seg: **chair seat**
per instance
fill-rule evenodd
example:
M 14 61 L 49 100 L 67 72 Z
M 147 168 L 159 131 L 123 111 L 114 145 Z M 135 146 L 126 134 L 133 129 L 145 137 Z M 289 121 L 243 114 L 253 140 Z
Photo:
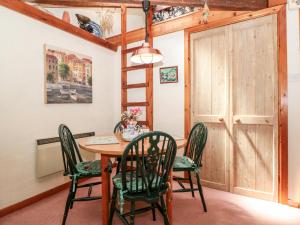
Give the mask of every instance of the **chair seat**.
M 176 156 L 173 166 L 173 171 L 194 171 L 197 167 L 193 160 L 186 156 Z
M 135 173 L 133 175 L 132 180 L 132 184 L 131 181 L 130 175 L 131 174 L 127 173 L 126 182 L 127 180 L 126 186 L 127 184 L 127 189 L 135 192 L 138 191 L 143 191 L 142 182 L 142 177 L 138 176 L 138 179 Z M 121 173 L 119 173 L 112 178 L 114 186 L 119 190 L 123 190 L 124 189 L 122 183 L 122 177 Z M 156 183 L 159 184 L 161 177 L 157 177 L 157 175 L 152 182 L 152 185 L 154 189 L 156 185 Z M 147 186 L 144 186 L 144 192 L 146 187 Z M 136 185 L 138 182 L 138 186 Z
M 102 172 L 101 165 L 101 160 L 96 160 L 94 161 L 89 161 L 81 162 L 76 165 L 76 167 L 78 171 L 80 176 L 101 176 Z M 112 165 L 110 161 L 108 166 L 109 170 L 110 171 L 111 171 Z

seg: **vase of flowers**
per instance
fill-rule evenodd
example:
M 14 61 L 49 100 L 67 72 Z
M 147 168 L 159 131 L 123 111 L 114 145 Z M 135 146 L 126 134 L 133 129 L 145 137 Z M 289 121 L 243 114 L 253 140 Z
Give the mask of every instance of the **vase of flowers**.
M 125 129 L 124 130 L 122 135 L 125 140 L 129 140 L 130 141 L 134 138 L 139 135 L 140 131 L 140 127 L 138 124 L 138 119 L 142 114 L 142 112 L 140 108 L 136 107 L 137 108 L 132 108 L 128 111 L 123 112 L 121 116 L 121 120 Z

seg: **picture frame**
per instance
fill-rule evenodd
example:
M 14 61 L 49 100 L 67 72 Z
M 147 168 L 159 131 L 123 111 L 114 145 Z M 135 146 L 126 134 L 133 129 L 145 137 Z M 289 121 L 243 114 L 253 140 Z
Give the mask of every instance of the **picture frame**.
M 45 104 L 71 104 L 86 103 L 91 104 L 93 101 L 92 86 L 93 68 L 92 70 L 93 63 L 92 58 L 88 56 L 58 47 L 53 46 L 46 44 L 44 46 L 44 100 Z
M 177 83 L 178 83 L 178 66 L 171 66 L 169 67 L 164 67 L 160 68 L 160 84 Z

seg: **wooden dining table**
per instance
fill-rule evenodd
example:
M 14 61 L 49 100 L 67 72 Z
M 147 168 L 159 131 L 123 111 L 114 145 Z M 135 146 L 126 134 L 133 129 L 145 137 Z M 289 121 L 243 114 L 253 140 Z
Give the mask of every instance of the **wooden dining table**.
M 108 225 L 109 213 L 110 190 L 110 184 L 111 182 L 110 177 L 110 173 L 108 169 L 109 162 L 110 158 L 121 157 L 126 147 L 130 142 L 124 141 L 121 136 L 116 134 L 116 137 L 120 143 L 114 144 L 89 145 L 87 143 L 88 139 L 86 139 L 79 141 L 79 147 L 84 150 L 90 152 L 96 153 L 101 155 L 102 180 L 102 225 Z M 172 207 L 173 209 L 172 200 L 172 170 L 169 177 L 170 187 L 167 192 L 166 197 L 167 211 L 170 224 L 172 224 Z M 177 148 L 179 149 L 184 147 L 186 143 L 186 139 L 176 140 Z M 106 134 L 107 135 L 95 135 L 98 136 L 110 136 Z M 115 134 L 110 134 L 111 137 Z

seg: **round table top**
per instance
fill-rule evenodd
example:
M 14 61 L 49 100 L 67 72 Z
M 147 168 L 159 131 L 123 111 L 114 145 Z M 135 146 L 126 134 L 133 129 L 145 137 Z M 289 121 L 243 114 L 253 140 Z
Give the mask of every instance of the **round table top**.
M 124 151 L 126 147 L 130 142 L 126 141 L 123 140 L 120 135 L 115 135 L 119 142 L 118 144 L 111 144 L 91 145 L 86 145 L 88 139 L 80 140 L 79 143 L 79 147 L 84 150 L 95 153 L 107 155 L 112 156 L 122 156 Z M 184 147 L 186 143 L 186 141 L 185 139 L 181 139 L 179 140 L 175 140 L 177 145 L 178 150 L 179 149 Z M 98 136 L 109 136 L 107 135 L 95 135 Z

